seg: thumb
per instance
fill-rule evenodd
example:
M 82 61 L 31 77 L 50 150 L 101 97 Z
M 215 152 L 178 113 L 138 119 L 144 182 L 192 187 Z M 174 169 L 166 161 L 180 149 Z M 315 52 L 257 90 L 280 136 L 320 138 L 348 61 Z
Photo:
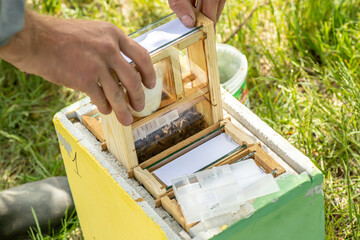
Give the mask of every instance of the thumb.
M 169 5 L 170 7 L 181 21 L 186 27 L 192 27 L 195 25 L 196 19 L 193 6 L 192 5 L 192 0 L 168 0 Z

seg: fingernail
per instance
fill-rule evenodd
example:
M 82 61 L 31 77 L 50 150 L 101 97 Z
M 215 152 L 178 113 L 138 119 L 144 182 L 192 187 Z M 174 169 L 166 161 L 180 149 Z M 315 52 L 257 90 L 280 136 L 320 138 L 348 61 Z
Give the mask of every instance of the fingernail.
M 192 17 L 188 15 L 185 15 L 181 17 L 181 20 L 183 24 L 187 27 L 192 27 L 194 25 L 194 21 Z

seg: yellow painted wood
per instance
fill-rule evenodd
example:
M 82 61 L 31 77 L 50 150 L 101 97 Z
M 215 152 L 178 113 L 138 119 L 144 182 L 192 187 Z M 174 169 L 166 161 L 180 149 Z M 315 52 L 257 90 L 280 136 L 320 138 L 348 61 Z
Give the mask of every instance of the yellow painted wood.
M 54 122 L 58 135 L 62 155 L 77 211 L 80 221 L 84 237 L 86 239 L 112 240 L 117 239 L 142 239 L 151 240 L 166 239 L 166 235 L 159 226 L 142 209 L 137 203 L 114 179 L 108 172 L 80 142 L 73 136 L 70 133 L 59 120 L 55 117 Z

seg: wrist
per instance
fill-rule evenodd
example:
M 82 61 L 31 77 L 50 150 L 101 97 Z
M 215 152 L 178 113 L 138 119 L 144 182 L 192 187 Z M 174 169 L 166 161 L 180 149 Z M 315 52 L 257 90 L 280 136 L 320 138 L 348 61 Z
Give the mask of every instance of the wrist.
M 41 16 L 37 14 L 27 10 L 25 12 L 24 26 L 22 30 L 17 33 L 10 39 L 8 43 L 0 48 L 0 58 L 6 61 L 23 70 L 26 70 L 26 67 L 30 60 L 37 50 L 36 41 L 38 41 L 38 30 L 41 26 L 41 22 L 40 20 Z

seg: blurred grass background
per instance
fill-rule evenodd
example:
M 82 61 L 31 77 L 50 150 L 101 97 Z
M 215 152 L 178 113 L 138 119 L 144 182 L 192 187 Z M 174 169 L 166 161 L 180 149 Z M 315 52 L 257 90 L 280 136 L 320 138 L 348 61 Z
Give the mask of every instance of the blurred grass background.
M 251 110 L 303 152 L 320 168 L 324 175 L 324 183 L 326 230 L 326 239 L 360 239 L 360 215 L 359 211 L 360 193 L 360 65 L 360 1 L 354 0 L 304 0 L 234 1 L 228 0 L 217 27 L 217 41 L 222 42 L 232 35 L 228 42 L 246 55 L 249 63 L 248 82 Z M 21 72 L 5 62 L 0 60 L 0 189 L 6 189 L 23 183 L 65 174 L 54 128 L 52 124 L 52 116 L 59 110 L 85 95 L 81 93 L 50 84 L 38 77 Z M 97 19 L 112 22 L 121 28 L 127 34 L 171 12 L 166 0 L 77 0 L 27 0 L 28 7 L 38 12 L 65 18 Z M 82 239 L 80 226 L 76 216 L 69 216 L 59 229 L 53 229 L 46 235 L 33 228 L 28 235 L 33 239 Z M 239 32 L 234 31 L 241 23 L 244 23 Z M 254 8 L 253 14 L 248 18 Z

